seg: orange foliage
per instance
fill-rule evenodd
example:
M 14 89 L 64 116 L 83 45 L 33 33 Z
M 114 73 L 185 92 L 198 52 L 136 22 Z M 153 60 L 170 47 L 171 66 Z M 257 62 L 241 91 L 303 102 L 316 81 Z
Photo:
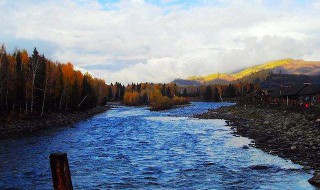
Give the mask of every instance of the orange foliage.
M 123 100 L 124 98 L 123 102 L 125 105 L 134 106 L 140 105 L 140 96 L 138 92 L 132 92 L 129 91 L 125 92 L 124 96 Z

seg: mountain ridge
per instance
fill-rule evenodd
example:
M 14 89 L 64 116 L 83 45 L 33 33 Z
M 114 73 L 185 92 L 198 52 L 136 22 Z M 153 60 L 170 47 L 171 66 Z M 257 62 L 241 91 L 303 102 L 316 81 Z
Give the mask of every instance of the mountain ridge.
M 283 74 L 306 75 L 320 75 L 320 61 L 307 61 L 300 59 L 285 58 L 283 59 L 267 62 L 263 64 L 252 66 L 241 70 L 237 72 L 228 74 L 229 73 L 214 73 L 209 75 L 203 76 L 192 76 L 185 79 L 174 80 L 173 82 L 177 81 L 177 85 L 185 86 L 192 83 L 197 84 L 224 84 L 231 83 L 235 81 L 255 82 L 255 80 L 265 79 L 271 72 L 277 72 Z

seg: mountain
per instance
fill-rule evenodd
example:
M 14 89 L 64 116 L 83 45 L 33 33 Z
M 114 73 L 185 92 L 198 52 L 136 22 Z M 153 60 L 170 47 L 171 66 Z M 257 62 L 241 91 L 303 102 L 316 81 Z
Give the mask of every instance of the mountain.
M 177 84 L 180 86 L 197 86 L 201 85 L 201 82 L 194 80 L 177 79 L 176 79 L 173 81 L 171 82 Z
M 260 65 L 254 66 L 241 70 L 238 72 L 228 74 L 220 73 L 211 74 L 206 76 L 192 76 L 184 80 L 182 79 L 177 80 L 173 81 L 178 85 L 184 86 L 189 83 L 196 84 L 227 84 L 235 81 L 248 82 L 259 82 L 265 80 L 271 73 L 278 74 L 282 74 L 305 75 L 320 75 L 320 61 L 311 61 L 297 60 L 288 58 L 286 59 L 278 60 L 265 63 Z

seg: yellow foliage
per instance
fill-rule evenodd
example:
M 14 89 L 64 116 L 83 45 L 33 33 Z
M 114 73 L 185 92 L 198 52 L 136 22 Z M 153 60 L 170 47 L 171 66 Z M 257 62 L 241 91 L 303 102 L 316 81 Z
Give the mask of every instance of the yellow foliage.
M 152 110 L 160 110 L 169 109 L 173 107 L 173 104 L 171 99 L 166 96 L 159 96 L 161 97 L 157 97 L 157 99 L 154 99 L 151 103 L 150 101 L 150 106 Z
M 136 106 L 140 104 L 140 96 L 138 92 L 132 92 L 128 91 L 126 92 L 125 92 L 123 100 L 123 103 L 126 105 L 132 106 Z
M 172 98 L 172 103 L 175 105 L 182 105 L 190 103 L 188 102 L 190 101 L 186 98 L 184 97 L 180 97 L 176 96 Z
M 207 76 L 203 77 L 199 76 L 201 77 L 193 76 L 188 78 L 188 80 L 198 80 L 206 82 L 211 81 L 217 79 L 222 79 L 227 80 L 229 81 L 234 80 L 233 76 L 227 74 L 215 73 L 216 74 L 211 74 Z
M 162 97 L 161 91 L 157 89 L 158 90 L 150 90 L 149 93 L 149 100 L 150 104 L 152 102 L 154 102 Z
M 246 69 L 234 74 L 221 74 L 219 73 L 211 74 L 207 76 L 192 76 L 186 79 L 189 80 L 196 80 L 206 82 L 211 81 L 217 79 L 221 79 L 229 81 L 241 79 L 242 78 L 250 75 L 256 72 L 258 72 L 264 70 L 268 70 L 277 67 L 285 65 L 295 60 L 288 58 L 286 59 L 278 60 L 266 63 L 262 65 L 254 66 Z
M 252 74 L 253 73 L 263 70 L 267 70 L 280 66 L 287 64 L 292 61 L 292 59 L 288 59 L 290 58 L 286 59 L 278 60 L 266 63 L 262 65 L 256 66 L 251 67 L 235 74 L 233 74 L 233 76 L 235 79 L 239 79 Z
M 161 91 L 162 87 L 160 83 L 155 85 L 150 85 L 146 88 L 140 91 L 140 93 L 136 91 L 133 91 L 132 88 L 127 88 L 127 90 L 124 95 L 123 99 L 123 103 L 126 105 L 131 106 L 135 106 L 148 103 L 152 110 L 160 110 L 169 109 L 173 107 L 175 105 L 180 105 L 189 103 L 188 99 L 187 99 L 183 97 L 179 97 L 175 96 L 171 99 L 167 96 L 163 95 Z M 175 86 L 170 84 L 166 87 L 170 88 L 170 94 L 174 94 L 176 90 Z

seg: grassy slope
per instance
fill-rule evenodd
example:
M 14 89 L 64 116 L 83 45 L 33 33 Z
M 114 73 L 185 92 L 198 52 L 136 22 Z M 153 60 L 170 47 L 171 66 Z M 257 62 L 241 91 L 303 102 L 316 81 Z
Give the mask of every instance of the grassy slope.
M 206 76 L 193 76 L 188 78 L 187 80 L 195 80 L 203 82 L 206 82 L 218 79 L 223 79 L 228 81 L 239 80 L 239 79 L 247 77 L 255 73 L 258 73 L 262 71 L 267 71 L 274 68 L 287 65 L 291 63 L 294 60 L 293 59 L 286 59 L 278 60 L 266 63 L 261 65 L 250 67 L 239 72 L 232 74 L 223 74 L 217 73 L 219 74 L 213 74 Z
M 230 81 L 234 79 L 235 78 L 230 75 L 226 74 L 214 73 L 216 74 L 211 74 L 207 76 L 201 77 L 203 76 L 193 76 L 188 78 L 187 80 L 196 80 L 205 81 L 205 82 L 217 79 L 224 79 Z
M 294 60 L 290 59 L 281 59 L 283 60 L 279 60 L 266 63 L 265 64 L 251 67 L 237 73 L 233 74 L 233 77 L 236 79 L 240 79 L 244 77 L 248 76 L 254 73 L 264 70 L 269 70 L 280 66 L 284 66 Z

